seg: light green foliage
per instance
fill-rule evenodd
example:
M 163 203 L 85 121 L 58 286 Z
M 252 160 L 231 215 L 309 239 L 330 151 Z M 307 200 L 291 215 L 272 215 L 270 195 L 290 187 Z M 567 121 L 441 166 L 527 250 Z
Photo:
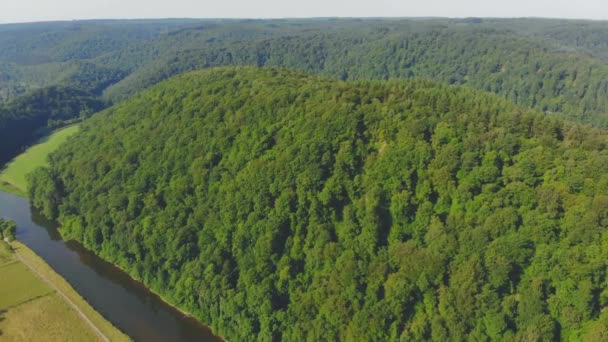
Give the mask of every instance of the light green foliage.
M 569 336 L 605 336 L 606 285 L 608 184 L 608 136 L 604 131 L 531 112 L 492 95 L 462 87 L 439 85 L 429 81 L 341 82 L 282 69 L 222 68 L 183 75 L 169 80 L 92 117 L 72 139 L 51 156 L 51 166 L 35 172 L 30 191 L 31 202 L 62 223 L 64 236 L 78 240 L 211 326 L 228 339 L 337 340 L 549 340 Z

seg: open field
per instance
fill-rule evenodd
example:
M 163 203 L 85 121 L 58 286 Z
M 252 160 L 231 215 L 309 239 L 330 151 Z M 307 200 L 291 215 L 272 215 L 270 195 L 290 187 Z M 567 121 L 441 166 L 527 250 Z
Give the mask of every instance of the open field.
M 36 144 L 29 148 L 6 165 L 0 174 L 0 189 L 23 196 L 25 196 L 27 191 L 27 183 L 26 178 L 28 174 L 38 167 L 46 165 L 48 155 L 55 150 L 72 135 L 79 130 L 79 125 L 74 125 L 55 131 L 50 135 L 43 138 Z
M 8 310 L 4 315 L 4 319 L 0 324 L 0 328 L 2 331 L 1 339 L 8 341 L 66 341 L 70 340 L 87 341 L 94 341 L 99 340 L 98 336 L 86 326 L 75 313 L 56 293 L 52 294 L 18 306 L 13 309 Z
M 0 290 L 0 308 L 7 309 L 18 306 L 21 304 L 29 302 L 48 295 L 54 292 L 45 284 L 41 281 L 31 272 L 27 268 L 22 262 L 14 262 L 3 266 L 0 270 L 3 279 L 8 280 L 1 283 Z
M 3 341 L 65 341 L 69 340 L 80 341 L 129 341 L 128 337 L 114 327 L 98 313 L 60 276 L 51 269 L 47 264 L 24 245 L 18 242 L 12 242 L 15 253 L 11 255 L 4 248 L 0 248 L 0 273 L 3 278 L 11 281 L 0 281 L 0 336 Z

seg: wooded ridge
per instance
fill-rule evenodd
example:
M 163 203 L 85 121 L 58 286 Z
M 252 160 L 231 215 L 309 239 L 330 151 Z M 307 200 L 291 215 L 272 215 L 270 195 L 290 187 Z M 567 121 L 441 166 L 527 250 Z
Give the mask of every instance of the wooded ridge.
M 60 220 L 65 238 L 78 240 L 103 258 L 113 262 L 181 308 L 190 312 L 229 340 L 253 339 L 268 340 L 456 340 L 602 340 L 608 333 L 608 293 L 606 287 L 608 188 L 607 131 L 535 112 L 479 90 L 421 80 L 359 81 L 345 82 L 286 69 L 231 67 L 199 71 L 171 78 L 90 118 L 76 135 L 51 156 L 50 167 L 37 170 L 31 179 L 30 200 L 49 217 Z

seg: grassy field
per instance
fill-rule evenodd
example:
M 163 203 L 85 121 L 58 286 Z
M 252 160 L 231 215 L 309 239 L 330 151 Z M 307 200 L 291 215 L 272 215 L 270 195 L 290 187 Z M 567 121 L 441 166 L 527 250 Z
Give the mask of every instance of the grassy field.
M 28 269 L 25 265 L 20 262 L 14 262 L 3 266 L 0 270 L 1 277 L 9 281 L 3 281 L 0 287 L 0 308 L 9 309 L 48 295 L 53 292 L 46 284 L 41 281 L 33 274 Z
M 90 320 L 109 341 L 129 341 L 128 337 L 114 327 L 98 313 L 60 276 L 32 251 L 24 245 L 18 242 L 12 242 L 15 253 L 11 253 L 5 248 L 0 248 L 0 306 L 0 340 L 5 341 L 105 341 L 79 314 L 78 310 Z M 68 304 L 68 300 L 75 305 L 77 309 Z M 25 263 L 34 269 L 36 273 L 27 267 Z
M 0 324 L 0 329 L 2 333 L 0 340 L 7 341 L 100 341 L 99 337 L 84 323 L 81 320 L 71 308 L 56 294 L 52 294 L 18 306 L 3 314 L 4 319 Z
M 27 189 L 26 175 L 38 167 L 46 165 L 48 154 L 52 152 L 72 135 L 79 130 L 79 125 L 74 125 L 56 131 L 50 135 L 41 139 L 38 143 L 29 148 L 6 165 L 0 174 L 0 189 L 20 195 L 25 197 Z

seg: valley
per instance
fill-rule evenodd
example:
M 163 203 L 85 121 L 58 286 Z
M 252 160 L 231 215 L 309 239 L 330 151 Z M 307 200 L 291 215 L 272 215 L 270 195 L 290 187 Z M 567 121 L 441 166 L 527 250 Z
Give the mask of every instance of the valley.
M 21 196 L 25 197 L 27 192 L 27 175 L 39 167 L 47 165 L 47 159 L 49 154 L 55 150 L 71 136 L 78 131 L 79 125 L 74 125 L 56 131 L 50 135 L 42 138 L 35 144 L 19 155 L 13 160 L 6 164 L 0 175 L 0 189 L 17 194 Z

